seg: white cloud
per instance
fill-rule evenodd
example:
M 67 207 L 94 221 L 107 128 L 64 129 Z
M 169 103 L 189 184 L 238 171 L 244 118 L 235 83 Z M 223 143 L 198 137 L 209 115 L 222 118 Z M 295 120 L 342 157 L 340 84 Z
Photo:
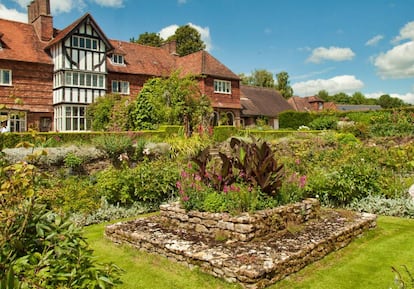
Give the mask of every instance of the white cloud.
M 86 4 L 84 0 L 52 0 L 50 1 L 51 11 L 52 15 L 55 15 L 63 13 L 67 13 L 74 9 L 75 8 L 81 10 L 86 7 Z M 21 7 L 25 10 L 25 14 L 27 10 L 27 6 L 30 4 L 31 0 L 12 0 L 15 2 Z M 100 0 L 96 0 L 97 3 Z
M 22 13 L 18 11 L 15 9 L 9 9 L 2 4 L 0 2 L 0 18 L 5 19 L 12 20 L 20 22 L 23 22 L 27 23 L 27 15 L 26 13 Z
M 187 0 L 178 0 L 178 4 L 186 4 Z
M 408 23 L 400 30 L 400 34 L 396 37 L 393 39 L 393 43 L 397 43 L 401 41 L 402 40 L 408 39 L 410 40 L 414 40 L 414 21 Z
M 164 39 L 166 39 L 171 36 L 174 35 L 175 32 L 179 26 L 175 24 L 168 26 L 161 29 L 159 33 L 160 37 Z
M 307 62 L 319 63 L 323 61 L 323 60 L 340 61 L 352 60 L 355 55 L 355 53 L 349 48 L 331 47 L 327 48 L 323 47 L 318 47 L 313 50 L 311 55 L 307 60 Z
M 352 75 L 342 75 L 327 79 L 319 79 L 306 81 L 302 82 L 298 82 L 292 85 L 293 90 L 295 95 L 304 96 L 309 96 L 317 94 L 320 90 L 326 90 L 330 94 L 335 94 L 340 92 L 349 93 L 355 92 L 360 90 L 364 86 L 363 82 Z
M 92 2 L 94 2 L 101 6 L 106 7 L 110 7 L 119 8 L 124 6 L 123 1 L 124 0 L 92 0 Z
M 414 77 L 414 41 L 410 41 L 396 46 L 390 50 L 384 53 L 382 53 L 374 59 L 374 65 L 377 67 L 379 75 L 384 78 L 407 78 Z
M 213 48 L 210 33 L 209 27 L 203 27 L 190 23 L 188 23 L 189 26 L 195 29 L 200 33 L 201 39 L 205 44 L 206 46 L 206 50 L 209 51 Z M 168 26 L 160 30 L 159 34 L 161 38 L 166 39 L 174 34 L 177 29 L 179 26 L 175 24 Z
M 367 41 L 365 44 L 367 46 L 374 46 L 378 44 L 384 37 L 383 35 L 377 35 Z

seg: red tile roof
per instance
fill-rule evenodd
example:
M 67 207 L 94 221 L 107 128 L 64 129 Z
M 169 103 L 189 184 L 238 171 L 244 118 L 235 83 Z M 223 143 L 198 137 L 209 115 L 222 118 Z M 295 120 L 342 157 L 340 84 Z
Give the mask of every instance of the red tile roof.
M 314 105 L 315 101 L 317 103 L 319 102 L 324 103 L 324 101 L 318 97 L 317 96 L 301 97 L 296 96 L 292 96 L 292 97 L 288 99 L 288 103 L 297 111 L 303 111 L 301 112 L 310 111 L 318 111 L 317 106 Z
M 18 22 L 2 19 L 0 19 L 0 27 L 1 41 L 4 47 L 0 51 L 0 59 L 14 60 L 19 61 L 31 62 L 47 64 L 52 64 L 52 60 L 45 50 L 47 43 L 40 41 L 33 26 L 29 24 Z
M 238 80 L 239 76 L 234 73 L 228 68 L 206 51 L 202 50 L 182 57 L 177 58 L 176 65 L 177 69 L 179 69 L 185 74 L 204 75 L 208 75 L 228 79 L 234 79 Z
M 114 40 L 110 40 L 110 42 L 114 48 L 114 53 L 124 55 L 124 60 L 126 65 L 113 64 L 108 56 L 107 63 L 108 71 L 112 72 L 134 74 L 139 74 L 157 76 L 164 76 L 168 75 L 173 71 L 175 63 L 175 56 L 169 54 L 165 49 L 161 48 L 141 45 L 136 43 Z

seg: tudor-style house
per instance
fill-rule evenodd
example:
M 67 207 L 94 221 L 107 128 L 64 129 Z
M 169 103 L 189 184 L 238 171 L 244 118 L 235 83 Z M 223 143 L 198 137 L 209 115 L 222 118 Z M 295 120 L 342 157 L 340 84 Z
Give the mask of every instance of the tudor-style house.
M 169 43 L 160 48 L 151 47 L 123 41 L 108 39 L 89 12 L 62 30 L 54 29 L 49 0 L 33 0 L 28 7 L 28 23 L 0 19 L 0 111 L 2 118 L 7 119 L 7 126 L 10 131 L 19 132 L 32 128 L 42 131 L 60 131 L 65 132 L 88 131 L 90 127 L 85 116 L 86 108 L 98 98 L 110 93 L 117 93 L 136 97 L 146 81 L 152 77 L 166 77 L 177 70 L 184 74 L 197 75 L 201 92 L 210 97 L 214 110 L 212 122 L 217 123 L 221 115 L 225 114 L 230 124 L 239 126 L 241 109 L 240 98 L 240 81 L 238 76 L 206 51 L 201 51 L 182 57 L 176 54 L 174 43 Z

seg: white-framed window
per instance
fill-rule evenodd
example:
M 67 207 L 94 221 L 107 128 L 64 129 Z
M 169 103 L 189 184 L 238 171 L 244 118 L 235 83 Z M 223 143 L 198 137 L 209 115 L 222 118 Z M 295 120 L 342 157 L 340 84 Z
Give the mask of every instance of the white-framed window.
M 55 108 L 54 112 L 55 114 L 55 129 L 58 131 L 88 131 L 90 127 L 90 123 L 86 118 L 86 105 L 62 105 Z
M 112 54 L 111 61 L 114 64 L 123 65 L 125 64 L 124 60 L 124 56 L 119 54 Z
M 12 70 L 0 69 L 0 85 L 11 85 L 12 83 Z
M 220 93 L 231 94 L 231 83 L 230 81 L 218 80 L 214 80 L 214 92 L 216 93 Z
M 112 93 L 129 94 L 129 82 L 125 81 L 113 80 L 112 83 Z
M 72 39 L 72 46 L 77 48 L 81 48 L 91 50 L 98 50 L 98 41 L 99 40 L 86 37 L 78 36 L 73 36 Z
M 6 131 L 11 132 L 23 132 L 27 131 L 26 126 L 27 120 L 27 116 L 26 112 L 14 111 L 8 112 L 2 111 L 0 114 L 1 115 L 0 119 L 7 119 L 1 122 L 6 124 Z
M 64 81 L 65 79 L 65 85 L 67 86 L 80 87 L 93 88 L 97 88 L 104 89 L 105 87 L 105 76 L 102 74 L 96 74 L 77 72 L 66 71 Z M 61 83 L 60 77 L 56 77 L 56 81 L 55 84 Z

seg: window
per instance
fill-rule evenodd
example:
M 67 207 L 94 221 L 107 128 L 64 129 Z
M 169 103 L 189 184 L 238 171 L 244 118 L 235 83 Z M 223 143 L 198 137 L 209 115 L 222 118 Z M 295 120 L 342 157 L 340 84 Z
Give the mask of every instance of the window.
M 231 82 L 229 81 L 218 80 L 214 80 L 214 92 L 216 93 L 220 93 L 231 94 Z
M 70 105 L 68 106 L 60 106 L 55 108 L 55 123 L 57 131 L 85 131 L 89 129 L 89 124 L 85 116 L 86 106 L 80 106 Z
M 129 82 L 125 81 L 114 81 L 116 80 L 112 81 L 112 92 L 115 93 L 125 94 L 129 94 Z
M 7 117 L 6 124 L 7 131 L 14 132 L 25 132 L 26 130 L 26 113 L 24 112 L 19 112 L 15 111 L 13 112 L 8 112 L 10 113 L 4 112 L 0 112 L 2 119 Z
M 105 87 L 105 79 L 104 81 L 105 76 L 101 74 L 94 74 L 86 73 L 74 72 L 66 71 L 65 74 L 65 85 L 68 86 L 82 87 L 93 88 L 97 88 L 104 89 Z
M 6 70 L 0 69 L 0 85 L 11 85 L 12 83 L 11 78 L 11 74 L 12 76 L 11 70 Z
M 72 39 L 72 46 L 78 48 L 82 48 L 90 50 L 98 50 L 98 41 L 99 40 L 90 38 L 78 36 L 73 36 Z
M 111 60 L 113 64 L 118 64 L 123 65 L 124 63 L 124 56 L 122 55 L 116 54 L 112 54 Z

